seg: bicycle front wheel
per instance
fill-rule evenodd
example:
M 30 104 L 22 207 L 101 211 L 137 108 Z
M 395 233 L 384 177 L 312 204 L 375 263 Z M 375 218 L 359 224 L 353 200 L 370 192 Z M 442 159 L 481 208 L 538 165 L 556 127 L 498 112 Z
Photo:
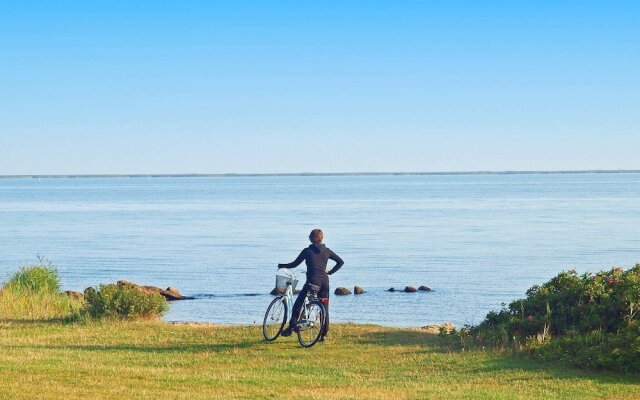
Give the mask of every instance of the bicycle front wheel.
M 297 335 L 300 344 L 305 348 L 312 347 L 320 338 L 324 329 L 324 325 L 326 321 L 325 317 L 326 313 L 324 306 L 321 302 L 316 300 L 311 302 L 308 306 L 307 310 L 306 317 L 298 323 Z
M 268 341 L 273 341 L 279 336 L 286 322 L 288 307 L 286 302 L 281 296 L 272 301 L 268 307 L 264 317 L 262 330 L 264 338 Z

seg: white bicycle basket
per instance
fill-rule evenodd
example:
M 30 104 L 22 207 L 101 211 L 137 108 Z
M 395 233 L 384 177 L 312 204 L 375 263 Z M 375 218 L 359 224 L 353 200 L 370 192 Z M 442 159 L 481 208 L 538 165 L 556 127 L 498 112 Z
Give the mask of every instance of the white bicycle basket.
M 296 290 L 295 289 L 298 283 L 298 279 L 292 281 L 292 278 L 287 276 L 280 275 L 276 275 L 276 289 L 280 289 L 285 290 L 288 282 L 292 283 L 292 290 Z

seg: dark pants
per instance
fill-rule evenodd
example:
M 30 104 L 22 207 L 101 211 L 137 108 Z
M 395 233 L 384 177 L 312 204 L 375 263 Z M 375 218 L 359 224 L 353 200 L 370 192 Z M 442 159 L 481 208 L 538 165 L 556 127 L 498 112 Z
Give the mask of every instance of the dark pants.
M 327 275 L 322 277 L 313 277 L 306 282 L 298 295 L 293 307 L 291 319 L 289 323 L 290 327 L 293 327 L 298 321 L 303 304 L 308 292 L 308 287 L 310 283 L 319 286 L 320 288 L 317 294 L 318 298 L 325 298 L 328 300 L 324 303 L 326 315 L 325 316 L 326 319 L 325 328 L 321 335 L 324 336 L 328 333 L 329 327 L 329 305 L 328 301 L 329 295 L 329 280 Z

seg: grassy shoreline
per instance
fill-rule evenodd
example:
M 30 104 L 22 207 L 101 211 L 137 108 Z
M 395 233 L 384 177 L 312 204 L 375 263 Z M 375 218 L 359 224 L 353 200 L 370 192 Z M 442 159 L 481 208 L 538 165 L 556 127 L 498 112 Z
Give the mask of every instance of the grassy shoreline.
M 489 343 L 467 329 L 464 334 L 441 336 L 425 329 L 353 324 L 332 324 L 329 341 L 308 349 L 301 348 L 295 338 L 282 338 L 272 344 L 264 342 L 259 325 L 173 324 L 158 319 L 166 309 L 165 299 L 157 293 L 148 293 L 125 284 L 105 285 L 86 291 L 83 299 L 60 293 L 57 273 L 51 264 L 39 259 L 40 265 L 21 267 L 0 290 L 0 399 L 84 399 L 88 398 L 251 399 L 286 398 L 321 399 L 548 399 L 596 398 L 601 399 L 640 399 L 640 373 L 634 368 L 616 368 L 617 364 L 601 364 L 602 368 L 632 371 L 626 374 L 607 371 L 581 370 L 567 364 L 545 361 L 547 353 L 528 358 L 517 346 L 478 347 Z M 550 283 L 563 283 L 554 293 L 573 293 L 565 288 L 567 279 L 584 283 L 587 288 L 615 289 L 614 294 L 630 293 L 629 330 L 633 334 L 639 265 L 626 272 L 619 269 L 601 272 L 598 279 L 564 272 Z M 637 340 L 633 335 L 631 347 L 616 342 L 614 346 L 602 347 L 603 341 L 588 342 L 589 347 L 581 347 L 580 367 L 611 351 L 627 351 L 633 362 Z M 535 324 L 537 312 L 522 309 L 519 316 L 503 310 L 505 324 Z M 531 339 L 539 327 L 532 325 L 533 331 L 525 337 Z M 547 293 L 547 283 L 534 293 Z M 576 363 L 575 357 L 559 359 Z M 499 314 L 487 316 L 490 322 Z
M 547 398 L 564 399 L 583 398 L 640 399 L 640 376 L 580 370 L 556 363 L 544 362 L 508 353 L 482 350 L 458 351 L 448 346 L 443 338 L 415 329 L 392 328 L 374 325 L 332 324 L 331 341 L 309 349 L 302 349 L 292 337 L 265 344 L 257 326 L 199 325 L 172 324 L 161 322 L 118 322 L 110 321 L 69 324 L 42 321 L 0 320 L 0 397 L 18 399 L 51 398 L 80 399 L 89 396 L 100 398 L 168 398 L 172 399 L 297 398 L 347 399 L 376 398 L 412 399 L 469 398 L 504 399 Z

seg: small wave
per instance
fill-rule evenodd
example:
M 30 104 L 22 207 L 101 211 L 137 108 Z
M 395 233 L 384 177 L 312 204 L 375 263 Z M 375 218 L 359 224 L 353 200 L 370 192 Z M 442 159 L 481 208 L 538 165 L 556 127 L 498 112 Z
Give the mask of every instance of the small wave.
M 195 294 L 192 296 L 196 299 L 203 298 L 226 298 L 245 297 L 264 296 L 267 294 L 261 293 L 243 293 L 221 294 L 205 293 L 201 293 L 199 294 Z

